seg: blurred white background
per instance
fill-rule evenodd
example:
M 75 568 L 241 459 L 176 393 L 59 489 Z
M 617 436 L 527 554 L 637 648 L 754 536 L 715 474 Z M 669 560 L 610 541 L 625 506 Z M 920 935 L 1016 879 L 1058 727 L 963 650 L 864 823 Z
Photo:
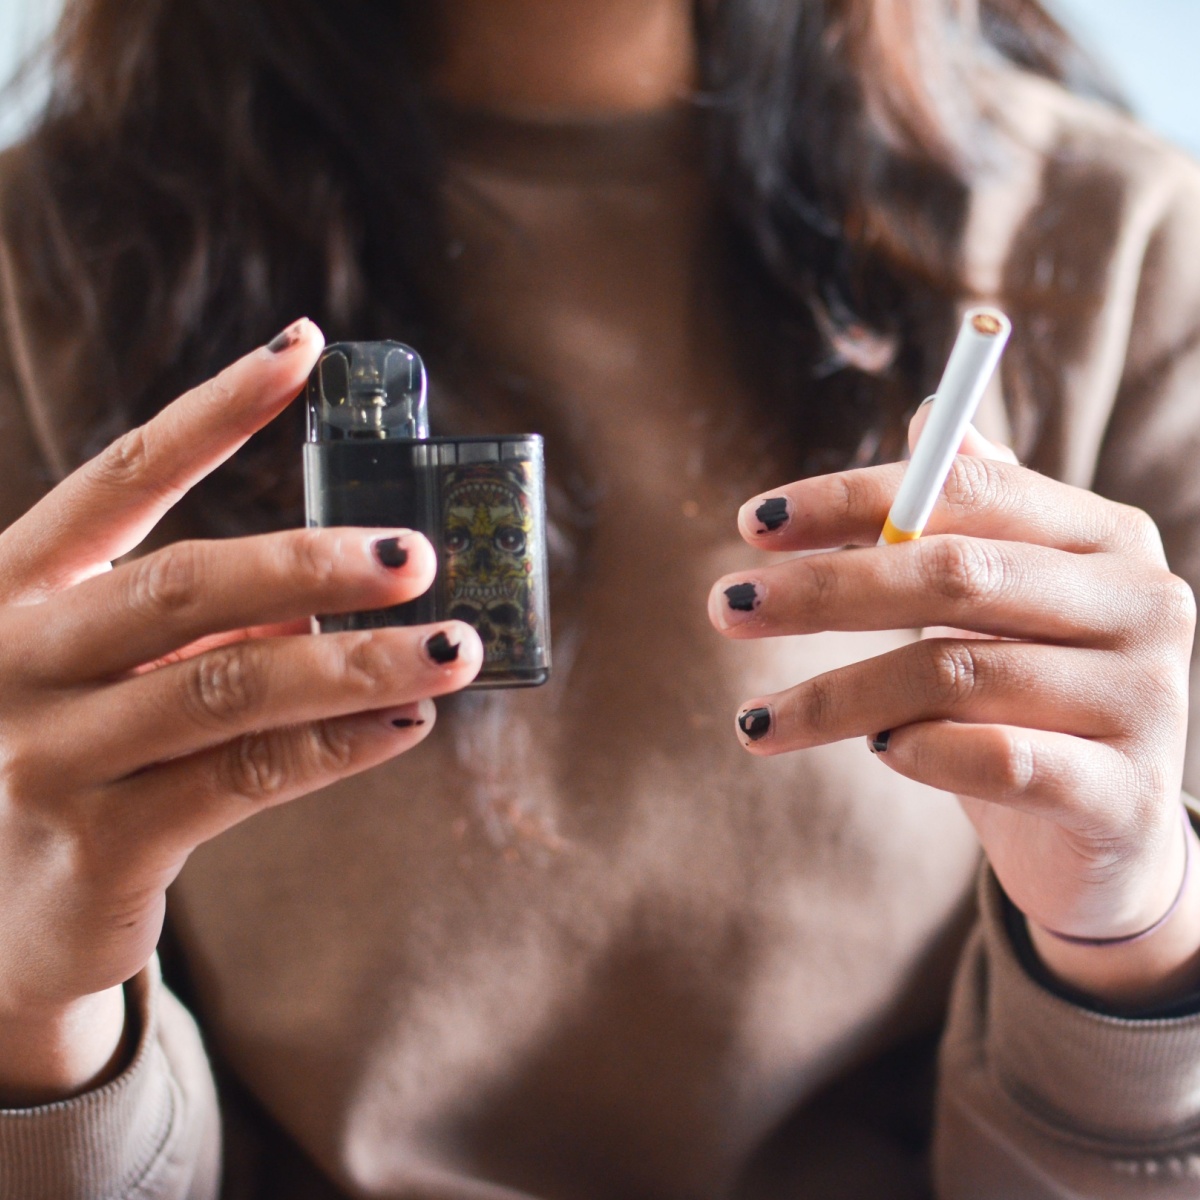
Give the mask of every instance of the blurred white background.
M 1200 157 L 1200 77 L 1196 65 L 1196 52 L 1200 44 L 1200 2 L 1196 0 L 1047 0 L 1048 5 L 1115 76 L 1140 117 L 1167 137 Z
M 62 0 L 0 0 L 0 81 L 9 81 L 19 66 L 36 53 L 54 26 Z M 44 74 L 31 65 L 19 86 L 0 98 L 0 145 L 6 144 L 18 136 L 41 100 L 44 89 Z
M 1165 135 L 1200 156 L 1200 75 L 1195 66 L 1196 49 L 1200 46 L 1200 0 L 1048 0 L 1052 8 L 1111 69 L 1142 118 Z M 0 79 L 9 78 L 16 64 L 33 51 L 52 26 L 62 0 L 0 0 Z M 16 137 L 39 100 L 41 81 L 35 70 L 24 88 L 0 101 L 0 145 Z

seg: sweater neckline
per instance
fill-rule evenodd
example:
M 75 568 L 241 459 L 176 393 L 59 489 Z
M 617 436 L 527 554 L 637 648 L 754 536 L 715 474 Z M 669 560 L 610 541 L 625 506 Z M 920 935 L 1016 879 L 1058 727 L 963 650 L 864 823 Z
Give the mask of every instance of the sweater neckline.
M 596 116 L 579 115 L 544 119 L 438 105 L 432 109 L 433 127 L 451 165 L 534 181 L 551 182 L 653 182 L 693 171 L 702 162 L 702 111 L 693 102 L 684 102 L 640 113 Z

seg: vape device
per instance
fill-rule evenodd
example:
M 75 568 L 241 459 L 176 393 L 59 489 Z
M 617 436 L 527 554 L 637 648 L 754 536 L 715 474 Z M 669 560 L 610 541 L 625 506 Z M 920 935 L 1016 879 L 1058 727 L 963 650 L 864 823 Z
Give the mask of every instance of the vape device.
M 317 617 L 322 633 L 457 619 L 469 623 L 480 633 L 486 657 L 473 688 L 537 686 L 548 680 L 550 670 L 543 450 L 541 435 L 429 438 L 425 370 L 420 357 L 405 344 L 387 342 L 335 343 L 325 349 L 307 384 L 307 435 L 303 461 L 308 525 L 413 528 L 428 537 L 438 554 L 438 572 L 431 590 L 411 602 L 386 609 Z

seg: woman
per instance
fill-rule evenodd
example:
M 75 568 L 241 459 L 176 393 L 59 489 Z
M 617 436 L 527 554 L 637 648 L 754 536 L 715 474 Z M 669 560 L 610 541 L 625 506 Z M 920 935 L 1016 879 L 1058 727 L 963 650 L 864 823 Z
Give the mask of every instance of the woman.
M 1194 169 L 1085 90 L 1086 66 L 1031 0 L 970 5 L 659 0 L 445 0 L 441 5 L 76 0 L 62 30 L 58 92 L 39 130 L 6 164 L 3 253 L 6 328 L 2 658 L 0 1189 L 5 1195 L 214 1197 L 221 1168 L 217 1097 L 193 1019 L 159 982 L 153 953 L 172 881 L 173 980 L 200 1021 L 220 1076 L 227 1195 L 412 1196 L 1170 1196 L 1194 1191 L 1200 1022 L 1200 873 L 1180 801 L 1200 520 L 1195 461 L 1200 187 Z M 539 693 L 455 702 L 436 730 L 432 700 L 466 686 L 481 662 L 478 637 L 465 625 L 310 638 L 307 614 L 394 604 L 430 585 L 432 550 L 406 530 L 297 531 L 295 422 L 281 414 L 313 366 L 323 334 L 333 337 L 402 336 L 429 357 L 445 425 L 545 429 L 555 476 L 557 678 Z M 963 302 L 995 297 L 1017 322 L 1003 388 L 968 439 L 924 541 L 876 549 L 908 417 L 936 378 Z M 927 1184 L 926 1073 L 956 962 Z M 218 367 L 286 321 L 284 332 L 204 383 Z M 978 919 L 969 908 L 980 843 L 986 858 Z M 756 605 L 742 612 L 726 593 L 749 583 Z M 458 655 L 427 653 L 439 632 Z

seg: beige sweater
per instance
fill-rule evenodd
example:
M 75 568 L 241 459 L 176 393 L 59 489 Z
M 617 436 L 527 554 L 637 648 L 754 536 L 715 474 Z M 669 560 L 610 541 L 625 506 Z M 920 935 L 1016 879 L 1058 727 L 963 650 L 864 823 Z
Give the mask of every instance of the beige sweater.
M 692 288 L 705 212 L 693 167 L 648 127 L 638 137 L 605 129 L 511 130 L 463 143 L 450 208 L 461 238 L 447 277 L 478 351 L 528 387 L 592 476 L 602 481 L 586 567 L 556 589 L 558 676 L 542 692 L 448 704 L 430 741 L 395 763 L 250 821 L 194 854 L 170 897 L 173 934 L 194 1017 L 161 986 L 155 963 L 128 986 L 141 1026 L 136 1058 L 117 1080 L 92 1094 L 40 1109 L 0 1113 L 0 1195 L 7 1200 L 213 1200 L 222 1157 L 217 1095 L 195 1020 L 219 1073 L 228 1197 L 403 1197 L 407 1200 L 718 1196 L 973 1200 L 1200 1196 L 1200 1017 L 1121 1021 L 1073 1005 L 1043 989 L 1016 960 L 987 874 L 978 917 L 970 910 L 979 850 L 955 800 L 898 778 L 856 743 L 766 761 L 746 757 L 731 734 L 738 701 L 898 644 L 915 633 L 817 637 L 729 645 L 708 630 L 703 601 L 712 578 L 752 559 L 732 529 L 736 502 L 781 480 L 762 458 L 717 325 Z M 1022 451 L 1036 468 L 1148 510 L 1160 524 L 1174 569 L 1200 584 L 1200 170 L 1123 120 L 1030 79 L 1012 79 L 1005 106 L 1022 146 L 978 189 L 964 252 L 979 293 L 1010 297 L 1018 326 L 1007 381 L 1032 380 L 1045 419 Z M 65 437 L 87 406 L 57 315 L 34 310 L 23 296 L 19 247 L 10 246 L 4 280 L 3 517 L 17 514 L 68 459 Z M 1003 435 L 1004 397 L 995 394 L 982 421 Z M 933 1118 L 933 1053 L 944 1027 Z M 1187 777 L 1197 791 L 1200 740 Z

